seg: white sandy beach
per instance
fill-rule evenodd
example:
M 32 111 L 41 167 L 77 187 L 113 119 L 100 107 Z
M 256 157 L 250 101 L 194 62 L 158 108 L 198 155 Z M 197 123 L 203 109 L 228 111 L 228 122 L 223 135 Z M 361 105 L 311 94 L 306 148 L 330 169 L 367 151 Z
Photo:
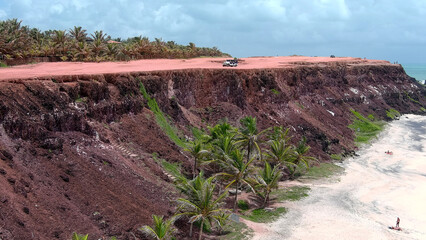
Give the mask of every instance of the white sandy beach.
M 297 202 L 284 203 L 290 211 L 277 221 L 270 224 L 251 224 L 255 229 L 256 233 L 253 239 L 257 240 L 264 239 L 272 240 L 279 239 L 397 239 L 426 239 L 426 116 L 404 115 L 400 120 L 390 123 L 375 142 L 357 152 L 360 156 L 344 160 L 342 165 L 345 169 L 345 174 L 341 176 L 338 182 L 321 183 L 313 184 L 309 197 Z M 400 232 L 388 229 L 388 226 L 394 225 L 398 215 L 401 220 L 400 226 L 404 229 Z M 386 150 L 393 151 L 393 155 L 384 154 Z

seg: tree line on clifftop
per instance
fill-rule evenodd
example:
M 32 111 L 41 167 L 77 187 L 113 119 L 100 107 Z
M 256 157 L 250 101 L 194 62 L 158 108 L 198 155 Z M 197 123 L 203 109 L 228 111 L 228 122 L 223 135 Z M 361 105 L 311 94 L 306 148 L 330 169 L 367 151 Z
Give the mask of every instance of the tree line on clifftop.
M 125 40 L 120 38 L 112 38 L 101 30 L 88 35 L 86 30 L 79 26 L 75 26 L 68 30 L 48 30 L 43 32 L 39 29 L 21 25 L 22 21 L 15 19 L 8 19 L 10 20 L 0 21 L 0 62 L 17 59 L 30 59 L 38 57 L 49 57 L 51 61 L 125 61 L 139 59 L 168 58 L 191 58 L 205 56 L 214 57 L 230 55 L 223 53 L 216 47 L 209 48 L 205 47 L 197 47 L 191 42 L 187 45 L 180 45 L 173 41 L 164 42 L 160 37 L 151 42 L 148 37 L 132 37 Z

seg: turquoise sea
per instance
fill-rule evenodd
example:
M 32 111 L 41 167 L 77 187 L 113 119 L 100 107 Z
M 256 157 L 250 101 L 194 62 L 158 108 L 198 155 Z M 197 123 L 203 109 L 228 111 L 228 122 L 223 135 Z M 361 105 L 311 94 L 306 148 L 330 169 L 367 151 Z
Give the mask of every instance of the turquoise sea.
M 402 64 L 403 67 L 408 75 L 423 83 L 426 78 L 426 64 Z

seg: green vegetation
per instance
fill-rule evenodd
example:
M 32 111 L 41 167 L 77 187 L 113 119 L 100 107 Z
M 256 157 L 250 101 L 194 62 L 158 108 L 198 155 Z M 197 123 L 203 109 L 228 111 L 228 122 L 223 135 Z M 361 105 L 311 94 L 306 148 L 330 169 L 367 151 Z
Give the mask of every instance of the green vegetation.
M 150 97 L 145 88 L 142 82 L 140 82 L 140 91 L 143 95 L 150 109 L 154 114 L 156 118 L 157 123 L 160 127 L 168 136 L 175 144 L 185 149 L 186 145 L 186 144 L 183 140 L 179 138 L 177 129 L 171 125 L 159 107 L 155 99 Z
M 172 239 L 173 233 L 176 232 L 176 228 L 173 226 L 175 219 L 176 218 L 170 218 L 172 219 L 165 220 L 163 216 L 152 215 L 152 216 L 154 223 L 152 227 L 146 225 L 139 229 L 147 235 L 157 240 L 167 240 Z
M 271 92 L 276 95 L 279 95 L 281 93 L 279 91 L 275 89 L 271 89 Z
M 370 120 L 354 110 L 351 110 L 355 117 L 352 124 L 351 123 L 348 127 L 354 130 L 356 134 L 355 142 L 360 143 L 367 143 L 373 138 L 383 129 L 384 123 L 379 121 L 374 122 Z
M 221 240 L 246 240 L 250 239 L 253 235 L 253 230 L 247 227 L 244 223 L 231 221 L 230 223 L 225 226 L 223 230 L 224 234 L 218 238 Z
M 332 154 L 330 155 L 331 159 L 339 161 L 342 160 L 342 155 L 340 154 Z
M 243 210 L 247 210 L 249 209 L 249 205 L 247 201 L 243 200 L 238 200 L 238 201 L 237 205 L 239 209 Z
M 73 233 L 72 238 L 72 240 L 87 240 L 88 238 L 88 234 L 84 235 L 76 234 L 78 233 Z M 117 240 L 117 238 L 113 236 L 113 237 L 110 238 L 110 240 Z M 102 239 L 104 239 L 103 237 Z
M 171 163 L 163 159 L 161 159 L 161 164 L 164 169 L 169 173 L 175 177 L 177 178 L 182 177 L 181 168 L 180 164 L 176 163 Z
M 88 238 L 88 234 L 84 235 L 76 234 L 78 233 L 73 233 L 72 238 L 72 240 L 87 240 Z
M 272 222 L 276 220 L 283 214 L 287 212 L 286 208 L 282 207 L 280 207 L 273 210 L 264 209 L 264 208 L 255 209 L 248 215 L 241 216 L 244 218 L 251 221 L 261 223 L 267 223 Z
M 82 103 L 86 102 L 87 100 L 87 98 L 85 97 L 81 98 L 83 97 L 78 96 L 76 100 L 75 101 L 75 102 Z
M 187 194 L 187 198 L 181 198 L 177 199 L 177 203 L 180 205 L 178 209 L 178 214 L 175 216 L 188 216 L 191 223 L 193 223 L 197 221 L 201 221 L 201 224 L 199 236 L 199 240 L 203 239 L 202 238 L 203 230 L 203 224 L 208 221 L 209 223 L 216 222 L 223 222 L 224 219 L 220 219 L 227 215 L 223 214 L 228 210 L 220 208 L 223 204 L 222 200 L 227 196 L 227 192 L 222 193 L 218 196 L 215 195 L 216 189 L 216 184 L 212 182 L 216 177 L 211 177 L 207 179 L 203 179 L 202 171 L 193 184 L 191 183 L 185 187 L 183 192 Z M 192 224 L 191 228 L 192 231 Z
M 230 55 L 221 52 L 217 47 L 210 48 L 202 47 L 197 47 L 192 41 L 187 45 L 180 45 L 173 41 L 163 41 L 160 37 L 151 42 L 148 37 L 137 36 L 126 39 L 117 38 L 113 38 L 101 30 L 96 31 L 92 34 L 88 34 L 86 30 L 79 26 L 75 26 L 68 30 L 48 30 L 43 32 L 39 29 L 21 25 L 22 21 L 15 19 L 8 19 L 10 20 L 0 21 L 0 59 L 30 59 L 36 57 L 48 57 L 53 60 L 62 61 L 125 61 L 137 59 L 170 58 L 191 58 L 205 56 L 214 57 Z
M 341 174 L 344 170 L 345 169 L 332 163 L 321 163 L 317 166 L 314 166 L 310 168 L 308 172 L 301 178 L 304 179 L 311 179 L 316 180 L 314 179 L 328 178 L 336 174 Z
M 426 112 L 426 109 L 423 107 L 421 107 L 420 110 L 424 112 Z
M 297 102 L 295 102 L 297 106 L 299 106 L 300 109 L 304 109 L 304 107 L 301 103 Z
M 308 196 L 308 192 L 310 191 L 310 188 L 305 186 L 293 186 L 295 187 L 291 187 L 284 189 L 279 189 L 275 191 L 271 194 L 273 198 L 277 198 L 275 199 L 280 202 L 285 201 L 296 201 Z
M 8 67 L 7 64 L 4 63 L 0 61 L 0 68 L 3 68 Z
M 411 97 L 407 92 L 404 92 L 407 97 L 409 100 L 418 104 L 419 104 L 421 103 Z
M 394 119 L 398 119 L 401 115 L 398 111 L 394 109 L 389 109 L 391 110 L 386 111 L 386 115 L 391 119 L 393 120 Z

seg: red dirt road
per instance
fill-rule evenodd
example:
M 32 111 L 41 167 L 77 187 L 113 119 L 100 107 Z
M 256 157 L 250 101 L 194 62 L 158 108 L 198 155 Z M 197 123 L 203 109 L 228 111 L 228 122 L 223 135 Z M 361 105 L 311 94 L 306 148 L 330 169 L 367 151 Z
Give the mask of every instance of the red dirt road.
M 117 73 L 139 72 L 169 70 L 192 69 L 218 69 L 223 68 L 222 63 L 227 58 L 196 58 L 194 59 L 157 59 L 141 60 L 125 62 L 104 62 L 100 63 L 64 62 L 38 63 L 39 64 L 17 66 L 0 69 L 0 80 L 25 79 L 54 76 L 94 74 Z M 238 67 L 231 69 L 248 69 L 271 68 L 280 68 L 293 67 L 298 65 L 325 64 L 333 62 L 342 62 L 350 64 L 375 64 L 386 65 L 391 64 L 387 61 L 379 60 L 367 60 L 359 58 L 341 57 L 343 58 L 317 57 L 290 56 L 288 57 L 260 57 L 244 58 L 240 60 Z

